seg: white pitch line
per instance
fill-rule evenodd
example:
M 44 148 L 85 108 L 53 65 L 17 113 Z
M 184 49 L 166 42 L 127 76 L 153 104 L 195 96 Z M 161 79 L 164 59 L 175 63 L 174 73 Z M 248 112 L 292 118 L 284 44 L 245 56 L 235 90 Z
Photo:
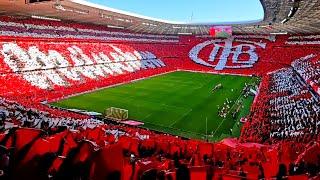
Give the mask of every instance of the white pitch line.
M 224 118 L 221 122 L 212 135 L 213 137 L 215 135 L 217 131 L 221 126 L 225 119 Z
M 153 113 L 150 113 L 142 119 L 140 120 L 144 120 L 151 116 Z
M 188 109 L 190 110 L 188 111 L 181 116 L 182 117 L 178 119 L 168 126 L 171 127 L 184 117 L 192 111 L 192 109 Z

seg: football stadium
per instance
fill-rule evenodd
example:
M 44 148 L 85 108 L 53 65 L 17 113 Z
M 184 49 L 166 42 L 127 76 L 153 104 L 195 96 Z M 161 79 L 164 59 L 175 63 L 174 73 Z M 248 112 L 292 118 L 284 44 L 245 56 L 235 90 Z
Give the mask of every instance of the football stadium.
M 128 1 L 104 0 L 0 0 L 0 179 L 17 180 L 25 179 L 46 180 L 200 180 L 272 180 L 315 180 L 320 179 L 320 67 L 320 0 L 227 0 L 219 1 L 201 0 L 197 1 L 179 0 L 148 1 L 144 0 Z

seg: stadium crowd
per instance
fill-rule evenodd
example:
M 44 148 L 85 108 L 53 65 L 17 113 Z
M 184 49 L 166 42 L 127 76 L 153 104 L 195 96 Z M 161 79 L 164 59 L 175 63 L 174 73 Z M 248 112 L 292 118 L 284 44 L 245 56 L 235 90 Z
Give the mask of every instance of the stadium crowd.
M 2 85 L 0 89 L 0 178 L 5 179 L 211 179 L 262 179 L 266 178 L 287 179 L 298 179 L 319 178 L 320 160 L 319 121 L 320 109 L 318 92 L 316 88 L 319 84 L 318 58 L 314 56 L 308 56 L 292 62 L 291 67 L 286 67 L 282 64 L 262 61 L 250 68 L 243 69 L 237 68 L 220 71 L 225 73 L 263 76 L 258 95 L 238 140 L 228 138 L 216 143 L 185 139 L 145 129 L 110 122 L 106 123 L 88 116 L 49 107 L 43 104 L 72 95 L 173 71 L 180 70 L 188 70 L 206 72 L 216 72 L 210 67 L 205 67 L 190 61 L 185 55 L 188 48 L 179 46 L 179 37 L 147 34 L 139 34 L 122 31 L 112 31 L 104 27 L 99 26 L 39 20 L 1 16 L 0 20 L 1 46 L 0 81 Z M 276 57 L 283 58 L 284 62 L 291 61 L 288 55 L 277 52 Z M 279 46 L 284 40 L 278 41 L 263 37 L 263 41 L 269 41 Z M 299 57 L 303 50 L 291 53 Z M 256 39 L 261 37 L 249 36 L 243 39 Z M 113 44 L 105 41 L 122 41 Z M 262 54 L 262 49 L 256 49 Z
M 292 61 L 292 66 L 307 83 L 320 95 L 320 80 L 319 61 L 319 56 L 317 56 L 313 54 L 306 56 L 298 59 L 293 62 Z
M 0 159 L 1 169 L 1 178 L 6 179 L 104 179 L 220 179 L 234 178 L 239 179 L 247 178 L 252 179 L 259 179 L 275 177 L 279 179 L 285 178 L 306 179 L 310 177 L 316 177 L 319 169 L 319 157 L 315 157 L 320 150 L 320 144 L 311 142 L 307 146 L 303 143 L 285 143 L 275 144 L 271 146 L 251 143 L 238 144 L 235 140 L 225 140 L 219 143 L 209 143 L 193 140 L 186 140 L 176 137 L 139 128 L 113 124 L 108 124 L 92 126 L 75 126 L 71 129 L 66 128 L 68 124 L 62 124 L 59 128 L 42 122 L 39 129 L 25 127 L 32 127 L 34 121 L 30 121 L 31 117 L 37 117 L 32 110 L 20 114 L 28 122 L 22 124 L 23 127 L 15 125 L 0 135 L 1 153 Z
M 299 142 L 309 142 L 319 137 L 318 129 L 320 124 L 318 120 L 320 111 L 319 98 L 315 93 L 311 91 L 308 85 L 298 74 L 293 68 L 284 68 L 271 73 L 264 79 L 262 83 L 263 87 L 260 90 L 260 101 L 256 104 L 251 113 L 251 116 L 249 116 L 250 126 L 254 125 L 256 126 L 243 128 L 242 137 L 244 141 L 248 140 L 250 141 L 274 143 L 277 140 L 293 140 Z M 254 127 L 259 125 L 259 128 Z
M 3 36 L 42 38 L 46 38 L 77 39 L 107 41 L 136 41 L 141 42 L 172 43 L 179 43 L 178 36 L 153 35 L 132 33 L 129 32 L 113 31 L 103 26 L 91 25 L 87 25 L 75 23 L 72 22 L 68 23 L 57 21 L 48 21 L 29 18 L 20 18 L 5 16 L 0 16 L 0 35 Z

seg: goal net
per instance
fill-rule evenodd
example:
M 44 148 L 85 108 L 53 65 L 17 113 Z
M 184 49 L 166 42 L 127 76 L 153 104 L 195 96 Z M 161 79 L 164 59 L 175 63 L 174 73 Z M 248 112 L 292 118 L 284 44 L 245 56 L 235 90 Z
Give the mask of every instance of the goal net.
M 128 110 L 114 107 L 109 107 L 111 108 L 107 108 L 105 112 L 105 117 L 109 119 L 120 121 L 128 119 Z

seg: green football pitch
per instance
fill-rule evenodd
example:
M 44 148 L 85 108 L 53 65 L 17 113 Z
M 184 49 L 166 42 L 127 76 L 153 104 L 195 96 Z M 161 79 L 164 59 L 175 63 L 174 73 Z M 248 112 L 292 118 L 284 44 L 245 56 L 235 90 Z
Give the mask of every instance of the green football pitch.
M 203 139 L 207 138 L 212 141 L 216 141 L 226 137 L 239 137 L 241 126 L 239 119 L 247 115 L 254 98 L 253 96 L 245 97 L 242 92 L 245 84 L 253 84 L 259 81 L 257 78 L 229 75 L 219 75 L 179 71 L 145 79 L 126 84 L 99 90 L 89 93 L 72 97 L 56 102 L 52 103 L 52 105 L 64 108 L 85 110 L 104 113 L 107 108 L 115 107 L 129 110 L 129 119 L 140 121 L 144 123 L 144 127 L 154 130 L 190 138 Z M 226 117 L 224 118 L 218 115 L 227 98 L 230 102 Z M 222 84 L 222 87 L 212 91 L 217 84 Z M 237 115 L 232 114 L 238 109 Z

